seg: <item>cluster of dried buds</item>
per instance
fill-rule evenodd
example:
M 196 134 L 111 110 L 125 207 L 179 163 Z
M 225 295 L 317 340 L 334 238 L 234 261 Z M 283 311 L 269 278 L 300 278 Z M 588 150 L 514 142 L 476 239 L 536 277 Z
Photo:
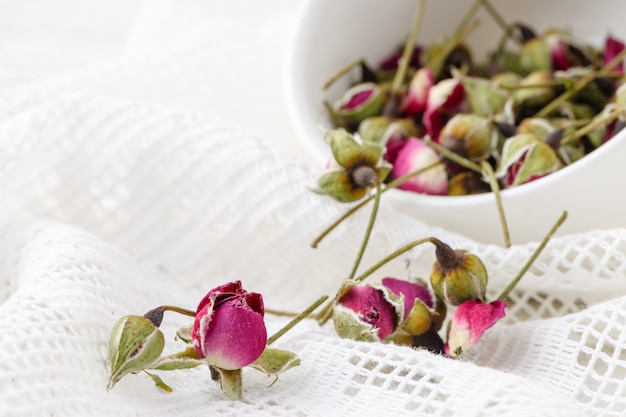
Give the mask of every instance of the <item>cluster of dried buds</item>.
M 436 259 L 433 265 L 429 283 L 419 279 L 411 281 L 385 277 L 379 285 L 363 284 L 348 279 L 337 294 L 332 318 L 338 335 L 344 338 L 367 341 L 382 341 L 424 348 L 436 353 L 444 353 L 452 357 L 457 357 L 477 343 L 485 331 L 505 315 L 506 303 L 499 298 L 490 302 L 485 301 L 488 276 L 486 268 L 477 256 L 460 249 L 456 250 L 435 238 L 423 240 L 436 246 Z M 443 342 L 439 332 L 446 317 L 446 311 L 455 308 Z
M 441 159 L 443 164 L 403 182 L 398 188 L 433 195 L 462 195 L 486 192 L 491 189 L 483 171 L 477 168 L 485 162 L 490 163 L 501 188 L 517 186 L 547 175 L 582 158 L 614 136 L 626 124 L 626 88 L 624 80 L 624 43 L 609 36 L 601 49 L 578 43 L 570 33 L 558 30 L 550 30 L 539 36 L 525 25 L 511 25 L 506 37 L 515 41 L 516 49 L 505 47 L 492 54 L 487 65 L 474 62 L 469 49 L 461 42 L 452 39 L 427 47 L 415 46 L 407 57 L 411 58 L 402 83 L 396 89 L 390 79 L 396 72 L 401 54 L 397 51 L 374 69 L 360 60 L 360 79 L 335 102 L 325 103 L 333 123 L 361 141 L 381 148 L 388 181 L 402 177 Z M 449 157 L 452 153 L 469 162 L 470 168 Z M 328 176 L 319 187 L 325 192 L 330 186 Z

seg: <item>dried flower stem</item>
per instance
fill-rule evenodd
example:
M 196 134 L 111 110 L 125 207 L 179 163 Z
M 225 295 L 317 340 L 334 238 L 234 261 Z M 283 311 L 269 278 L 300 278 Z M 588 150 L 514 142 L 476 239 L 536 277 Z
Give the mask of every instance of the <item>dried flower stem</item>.
M 368 277 L 377 270 L 389 262 L 394 259 L 415 247 L 424 243 L 432 242 L 434 238 L 429 237 L 414 241 L 400 248 L 378 262 L 362 274 L 354 279 L 355 282 L 360 282 Z
M 483 160 L 481 164 L 484 174 L 489 180 L 490 187 L 495 197 L 496 203 L 501 225 L 502 227 L 505 246 L 507 248 L 511 246 L 510 234 L 501 198 L 499 184 L 495 176 L 493 169 L 489 163 Z
M 311 244 L 311 248 L 316 248 L 322 240 L 340 224 L 351 215 L 355 212 L 377 197 L 373 195 L 368 197 L 350 209 L 323 231 Z M 438 161 L 427 166 L 393 180 L 386 185 L 380 192 L 381 195 L 389 190 L 399 186 L 410 179 L 423 173 L 435 167 L 442 165 L 441 161 Z
M 286 333 L 297 324 L 301 321 L 307 317 L 325 301 L 330 297 L 326 296 L 327 295 L 321 297 L 304 310 L 286 325 L 278 331 L 267 340 L 267 345 L 269 346 Z
M 195 317 L 196 313 L 195 311 L 190 310 L 175 306 L 165 305 L 158 308 L 160 308 L 164 311 L 170 311 L 178 313 L 186 316 Z
M 370 217 L 359 251 L 355 260 L 351 271 L 348 279 L 352 279 L 355 275 L 359 265 L 361 261 L 369 240 L 376 218 L 379 209 L 380 201 L 381 188 L 380 183 L 377 183 L 376 186 L 375 198 Z
M 494 20 L 501 28 L 504 31 L 510 33 L 510 26 L 502 16 L 492 4 L 487 0 L 482 0 L 481 2 L 482 4 Z M 516 38 L 515 40 L 519 42 Z
M 436 76 L 436 78 L 441 71 L 446 58 L 461 42 L 466 37 L 479 26 L 479 21 L 474 21 L 465 26 L 459 26 L 462 30 L 447 41 L 429 62 L 428 65 Z
M 561 106 L 566 101 L 570 99 L 598 76 L 604 76 L 608 74 L 618 65 L 623 61 L 626 56 L 626 49 L 618 54 L 598 72 L 588 74 L 576 82 L 573 88 L 569 89 L 548 104 L 534 116 L 540 118 L 549 116 Z
M 364 62 L 363 58 L 359 58 L 352 61 L 342 68 L 333 76 L 322 86 L 322 90 L 326 90 L 339 79 L 349 72 L 354 68 L 360 65 Z
M 394 95 L 399 93 L 405 80 L 406 75 L 412 56 L 423 16 L 426 0 L 419 0 L 416 7 L 413 22 L 406 42 L 404 48 L 402 56 L 399 62 L 399 66 L 394 76 L 391 86 L 391 94 Z
M 567 211 L 564 211 L 548 233 L 544 238 L 523 267 L 517 275 L 509 284 L 504 290 L 498 297 L 497 300 L 505 300 L 534 262 L 545 247 L 551 238 L 561 225 L 567 218 Z
M 561 146 L 565 145 L 580 138 L 585 135 L 600 127 L 608 124 L 615 120 L 624 114 L 624 110 L 620 108 L 616 108 L 606 115 L 597 119 L 575 131 L 575 132 L 563 138 L 560 143 Z

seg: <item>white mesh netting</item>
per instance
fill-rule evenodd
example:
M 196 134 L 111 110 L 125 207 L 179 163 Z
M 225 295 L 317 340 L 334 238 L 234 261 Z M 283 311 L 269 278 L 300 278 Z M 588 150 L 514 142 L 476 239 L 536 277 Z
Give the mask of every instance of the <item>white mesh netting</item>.
M 244 402 L 232 402 L 221 393 L 206 369 L 160 373 L 175 392 L 163 394 L 146 375 L 128 376 L 107 392 L 106 344 L 113 323 L 124 314 L 141 314 L 158 305 L 172 304 L 193 308 L 210 287 L 239 278 L 247 289 L 263 293 L 267 307 L 297 311 L 322 294 L 332 294 L 349 269 L 366 225 L 367 213 L 359 213 L 337 229 L 316 251 L 308 244 L 321 229 L 343 213 L 345 207 L 308 191 L 320 170 L 278 150 L 267 141 L 212 116 L 220 113 L 211 90 L 218 82 L 203 83 L 204 77 L 217 71 L 206 51 L 213 50 L 223 27 L 213 25 L 139 58 L 121 58 L 74 70 L 92 58 L 77 53 L 55 67 L 59 75 L 26 72 L 23 85 L 0 91 L 0 414 L 4 416 L 224 416 L 415 415 L 452 416 L 620 416 L 626 408 L 626 230 L 599 231 L 553 239 L 514 293 L 506 319 L 490 329 L 466 361 L 446 359 L 423 351 L 389 345 L 360 343 L 338 339 L 331 326 L 321 328 L 313 321 L 304 321 L 275 345 L 298 352 L 303 364 L 281 376 L 277 382 L 249 369 L 244 372 Z M 490 291 L 497 294 L 527 261 L 536 244 L 520 245 L 507 249 L 479 244 L 383 208 L 363 264 L 367 266 L 409 241 L 431 235 L 479 254 L 490 272 Z M 427 276 L 433 259 L 433 248 L 422 246 L 385 267 L 375 278 Z M 172 332 L 186 320 L 167 314 L 163 325 L 169 350 L 177 349 Z M 19 53 L 0 54 L 24 66 L 49 59 L 37 53 L 30 62 Z M 267 315 L 270 334 L 286 321 Z M 230 44 L 245 50 L 244 35 Z

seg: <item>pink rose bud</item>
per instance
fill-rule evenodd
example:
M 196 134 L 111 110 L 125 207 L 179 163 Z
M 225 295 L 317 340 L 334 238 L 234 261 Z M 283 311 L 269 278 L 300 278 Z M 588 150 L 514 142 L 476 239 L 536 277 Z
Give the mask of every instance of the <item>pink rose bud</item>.
M 462 84 L 459 79 L 453 78 L 449 78 L 441 81 L 433 86 L 429 89 L 427 103 L 423 119 L 423 124 L 425 128 L 425 133 L 431 136 L 436 142 L 440 132 L 444 124 L 444 116 L 449 113 L 459 108 L 464 99 L 465 93 Z
M 409 138 L 398 153 L 394 162 L 392 173 L 394 178 L 398 178 L 418 170 L 440 160 L 440 156 L 431 148 L 422 141 L 416 138 Z M 442 165 L 430 169 L 408 180 L 399 186 L 400 189 L 424 194 L 437 195 L 446 195 L 448 186 L 448 177 L 444 166 Z
M 497 143 L 498 137 L 497 131 L 490 119 L 474 114 L 457 114 L 448 121 L 441 132 L 439 142 L 442 146 L 455 153 L 463 157 L 473 161 L 480 161 L 485 160 L 491 155 L 492 143 Z
M 503 179 L 506 186 L 515 186 L 535 180 L 556 171 L 561 168 L 562 163 L 552 147 L 534 135 L 527 133 L 522 133 L 507 139 L 504 144 L 500 164 L 495 174 L 497 178 Z
M 415 336 L 419 336 L 430 330 L 433 325 L 434 317 L 439 315 L 435 308 L 435 299 L 429 288 L 423 285 L 403 280 L 388 277 L 382 280 L 382 284 L 387 288 L 395 295 L 403 300 L 404 304 L 402 319 L 402 328 L 409 334 Z M 437 324 L 443 320 L 435 320 Z
M 425 67 L 418 70 L 413 77 L 409 85 L 402 108 L 402 112 L 407 115 L 414 115 L 422 113 L 426 110 L 429 90 L 435 83 L 434 75 L 431 69 Z
M 625 49 L 625 43 L 611 36 L 608 36 L 605 43 L 605 47 L 603 57 L 603 65 L 606 65 Z M 624 73 L 624 65 L 622 61 L 611 71 L 618 73 Z
M 379 66 L 379 70 L 385 73 L 391 72 L 394 73 L 398 69 L 400 62 L 399 62 L 403 54 L 403 48 L 402 48 L 395 51 L 386 57 L 380 62 Z M 418 46 L 415 46 L 412 53 L 411 58 L 409 65 L 409 68 L 419 68 L 421 64 L 420 64 L 422 48 Z
M 199 356 L 207 361 L 209 365 L 226 370 L 236 370 L 250 364 L 260 357 L 266 347 L 267 333 L 263 318 L 264 314 L 264 306 L 261 294 L 248 292 L 243 289 L 239 280 L 215 288 L 208 292 L 198 305 L 192 331 L 192 343 Z
M 337 334 L 343 338 L 366 341 L 382 341 L 393 333 L 398 323 L 400 304 L 391 298 L 389 290 L 368 285 L 348 285 L 341 292 L 335 305 L 333 313 L 333 321 Z
M 369 117 L 380 115 L 383 109 L 386 94 L 383 88 L 376 84 L 371 82 L 365 82 L 354 86 L 344 93 L 343 97 L 334 104 L 333 109 L 335 115 L 347 125 L 352 126 L 356 126 L 363 120 Z
M 487 329 L 493 326 L 497 321 L 505 316 L 505 312 L 506 302 L 499 300 L 494 301 L 488 304 L 483 303 L 479 301 L 469 300 L 458 306 L 452 317 L 447 342 L 444 347 L 445 352 L 448 356 L 457 357 L 477 343 Z

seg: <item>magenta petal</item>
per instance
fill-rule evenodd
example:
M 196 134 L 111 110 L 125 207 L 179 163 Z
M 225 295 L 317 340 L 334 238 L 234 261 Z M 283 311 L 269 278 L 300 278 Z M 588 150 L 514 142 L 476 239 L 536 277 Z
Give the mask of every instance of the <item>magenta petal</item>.
M 423 118 L 423 123 L 427 134 L 436 140 L 443 126 L 443 115 L 447 112 L 454 110 L 460 106 L 465 97 L 465 92 L 460 80 L 453 78 L 443 80 L 438 83 L 429 89 L 426 109 Z
M 606 65 L 620 53 L 625 49 L 625 44 L 621 41 L 609 35 L 606 40 L 603 58 L 603 64 Z M 624 66 L 623 61 L 613 69 L 614 72 L 623 73 L 624 71 Z
M 424 112 L 427 106 L 428 96 L 429 91 L 434 84 L 434 76 L 431 69 L 425 67 L 416 72 L 411 81 L 403 106 L 403 113 L 409 115 L 415 115 Z
M 386 298 L 383 292 L 379 289 L 366 285 L 352 287 L 339 301 L 339 304 L 355 312 L 363 322 L 367 323 L 378 330 L 378 337 L 382 340 L 389 336 L 394 331 L 397 324 L 397 315 L 395 309 Z
M 563 41 L 557 40 L 554 44 L 551 50 L 552 65 L 554 70 L 561 70 L 563 71 L 569 69 L 572 65 L 572 64 L 567 54 L 567 45 Z
M 267 335 L 262 315 L 250 309 L 242 298 L 234 298 L 225 302 L 211 314 L 207 311 L 203 311 L 199 314 L 200 318 L 195 321 L 192 333 L 194 337 L 194 346 L 200 355 L 204 357 L 208 363 L 222 369 L 230 370 L 239 369 L 255 361 L 262 353 L 266 347 Z M 207 306 L 207 310 L 211 308 Z
M 439 155 L 431 148 L 420 140 L 413 138 L 409 138 L 402 149 L 398 152 L 394 162 L 392 174 L 395 179 L 425 167 L 439 160 Z M 398 188 L 419 193 L 434 195 L 443 195 L 447 194 L 448 184 L 447 174 L 444 167 L 440 166 L 431 169 L 404 182 Z
M 397 296 L 404 295 L 404 317 L 407 317 L 413 308 L 416 299 L 421 300 L 424 304 L 430 308 L 434 308 L 434 302 L 433 297 L 429 289 L 421 285 L 403 280 L 400 280 L 395 278 L 387 277 L 382 280 L 382 284 Z
M 373 94 L 375 90 L 366 90 L 360 91 L 355 94 L 350 98 L 348 102 L 341 106 L 341 110 L 352 110 L 359 107 L 366 102 Z
M 223 369 L 232 370 L 248 365 L 257 359 L 265 349 L 267 338 L 267 333 L 263 319 L 264 307 L 261 294 L 248 292 L 243 289 L 240 281 L 234 281 L 217 287 L 209 291 L 198 305 L 192 330 L 192 341 L 196 352 L 210 364 Z
M 498 320 L 505 316 L 506 302 L 499 300 L 486 304 L 479 301 L 472 300 L 465 302 L 458 306 L 452 318 L 448 337 L 448 341 L 445 346 L 446 355 L 457 356 L 457 352 L 466 350 L 478 342 L 486 330 L 493 326 Z

